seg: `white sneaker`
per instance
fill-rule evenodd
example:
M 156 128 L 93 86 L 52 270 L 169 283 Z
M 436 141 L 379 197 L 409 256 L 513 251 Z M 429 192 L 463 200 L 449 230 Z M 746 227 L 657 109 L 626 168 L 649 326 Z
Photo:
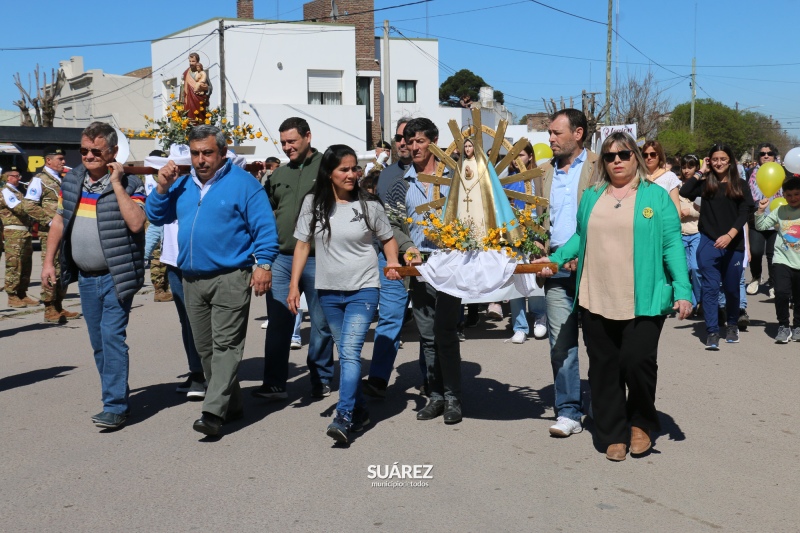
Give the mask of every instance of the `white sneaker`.
M 760 280 L 755 279 L 749 283 L 746 287 L 746 293 L 749 295 L 754 295 L 758 293 L 759 288 L 760 284 Z
M 292 339 L 290 346 L 291 350 L 298 350 L 302 348 L 302 344 L 301 341 L 293 340 Z
M 486 315 L 487 319 L 500 320 L 503 318 L 502 307 L 499 303 L 491 303 L 488 307 Z
M 261 329 L 267 329 L 268 327 L 269 321 L 268 319 L 264 321 L 261 326 Z
M 542 339 L 546 337 L 548 333 L 547 326 L 547 320 L 546 315 L 542 315 L 537 317 L 535 321 L 533 330 L 534 338 L 538 339 Z
M 527 336 L 524 331 L 518 330 L 514 332 L 514 334 L 510 340 L 511 343 L 518 344 L 522 344 L 526 341 L 527 337 Z
M 774 299 L 775 297 L 775 292 L 774 288 L 770 288 L 769 291 L 769 297 L 770 299 Z
M 557 423 L 550 427 L 549 430 L 550 434 L 557 437 L 568 437 L 572 434 L 580 433 L 583 429 L 580 422 L 564 417 L 558 416 Z

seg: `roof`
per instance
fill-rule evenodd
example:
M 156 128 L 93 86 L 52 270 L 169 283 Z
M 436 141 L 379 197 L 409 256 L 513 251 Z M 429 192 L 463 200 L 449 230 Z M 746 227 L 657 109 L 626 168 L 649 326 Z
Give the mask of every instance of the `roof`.
M 156 42 L 177 36 L 177 35 L 206 24 L 210 22 L 217 22 L 221 20 L 230 21 L 243 21 L 257 23 L 264 23 L 264 25 L 281 24 L 295 24 L 314 25 L 335 26 L 339 27 L 346 26 L 350 26 L 355 28 L 355 24 L 348 24 L 323 22 L 303 21 L 290 21 L 266 19 L 242 19 L 223 17 L 215 17 L 182 29 L 157 39 L 154 39 L 150 42 Z

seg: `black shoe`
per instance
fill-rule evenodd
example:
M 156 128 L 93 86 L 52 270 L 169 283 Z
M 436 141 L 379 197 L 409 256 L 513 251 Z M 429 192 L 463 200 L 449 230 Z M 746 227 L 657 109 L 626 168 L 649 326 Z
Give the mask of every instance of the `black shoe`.
M 371 397 L 380 398 L 385 398 L 388 384 L 385 380 L 375 377 L 370 377 L 362 380 L 362 389 L 363 393 Z
M 445 409 L 445 400 L 429 400 L 428 404 L 417 413 L 417 420 L 430 420 L 442 415 Z
M 356 407 L 353 412 L 353 416 L 350 431 L 355 432 L 359 432 L 363 431 L 365 426 L 366 426 L 371 422 L 369 416 L 369 412 L 364 408 Z
M 740 309 L 740 312 L 738 320 L 738 327 L 740 331 L 746 331 L 750 323 L 750 319 L 745 309 Z
M 93 423 L 98 427 L 106 429 L 117 429 L 122 427 L 125 423 L 127 419 L 127 415 L 107 412 L 103 412 L 93 417 Z
M 727 327 L 726 342 L 729 343 L 739 343 L 739 328 L 735 325 L 730 325 Z
M 268 399 L 271 400 L 278 400 L 287 399 L 288 397 L 285 387 L 271 386 L 262 385 L 262 386 L 252 391 L 251 395 L 255 397 Z
M 476 312 L 474 315 L 469 313 L 464 324 L 466 328 L 476 328 L 480 321 L 480 317 Z
M 187 393 L 192 389 L 193 383 L 198 383 L 202 384 L 205 383 L 205 378 L 203 372 L 197 373 L 191 373 L 185 381 L 176 387 L 176 393 Z
M 445 424 L 454 424 L 458 423 L 462 421 L 462 415 L 461 402 L 458 400 L 447 400 L 445 404 L 443 416 Z
M 100 419 L 106 415 L 106 411 L 100 411 L 102 412 L 96 414 L 91 417 L 91 421 L 94 423 L 99 419 Z M 130 409 L 127 409 L 123 414 L 123 416 L 127 419 L 130 415 Z M 797 338 L 800 339 L 800 337 Z
M 464 342 L 467 340 L 465 335 L 463 331 L 459 330 L 457 330 L 457 335 L 459 342 Z
M 193 425 L 194 430 L 208 436 L 216 436 L 219 434 L 223 419 L 220 417 L 211 413 L 203 412 L 201 418 L 195 421 Z
M 706 350 L 713 350 L 715 351 L 719 349 L 719 343 L 720 337 L 718 333 L 709 333 L 707 337 L 706 346 Z
M 315 398 L 322 398 L 330 396 L 331 392 L 331 388 L 329 384 L 325 383 L 314 385 L 312 387 L 311 396 Z
M 349 433 L 352 429 L 353 423 L 345 417 L 338 414 L 338 411 L 337 414 L 334 418 L 333 422 L 327 427 L 326 434 L 340 444 L 347 444 L 349 441 Z

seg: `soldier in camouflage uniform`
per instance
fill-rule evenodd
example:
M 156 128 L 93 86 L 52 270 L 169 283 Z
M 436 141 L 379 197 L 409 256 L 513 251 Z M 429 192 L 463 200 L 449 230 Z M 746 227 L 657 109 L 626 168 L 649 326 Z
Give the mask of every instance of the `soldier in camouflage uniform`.
M 151 281 L 154 288 L 154 302 L 168 302 L 174 300 L 169 287 L 166 275 L 167 271 L 166 265 L 160 261 L 161 253 L 161 243 L 159 242 L 153 251 L 150 263 L 150 269 Z
M 51 220 L 55 216 L 61 191 L 61 174 L 64 170 L 65 159 L 63 149 L 51 146 L 44 149 L 45 166 L 30 182 L 23 203 L 30 205 L 40 206 Z M 45 306 L 45 322 L 54 323 L 59 323 L 80 317 L 80 313 L 63 310 L 62 304 L 65 294 L 65 290 L 60 282 L 49 288 L 42 285 L 41 294 L 41 299 Z M 39 225 L 39 238 L 41 247 L 42 265 L 46 256 L 49 230 L 47 225 Z M 57 253 L 55 260 L 56 275 L 59 280 L 61 274 L 59 257 Z
M 23 195 L 18 189 L 21 175 L 17 167 L 12 167 L 4 176 L 6 183 L 0 192 L 0 219 L 3 225 L 4 246 L 6 256 L 5 289 L 8 294 L 8 306 L 15 308 L 38 306 L 41 302 L 26 295 L 30 280 L 32 265 L 32 240 L 31 227 L 36 220 L 43 226 L 49 226 L 51 219 L 40 206 L 23 203 Z

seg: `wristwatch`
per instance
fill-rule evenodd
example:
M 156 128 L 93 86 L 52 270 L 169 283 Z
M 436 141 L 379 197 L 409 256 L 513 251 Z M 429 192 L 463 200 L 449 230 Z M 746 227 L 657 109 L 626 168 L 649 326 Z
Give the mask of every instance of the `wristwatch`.
M 271 264 L 263 263 L 265 264 L 255 264 L 254 266 L 257 268 L 267 271 L 271 271 Z

